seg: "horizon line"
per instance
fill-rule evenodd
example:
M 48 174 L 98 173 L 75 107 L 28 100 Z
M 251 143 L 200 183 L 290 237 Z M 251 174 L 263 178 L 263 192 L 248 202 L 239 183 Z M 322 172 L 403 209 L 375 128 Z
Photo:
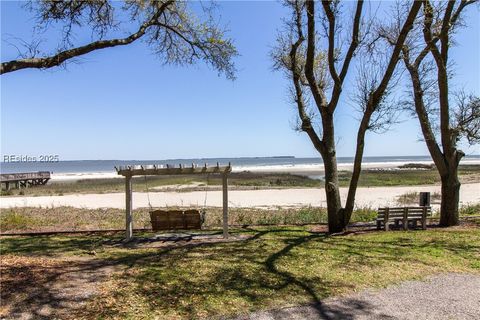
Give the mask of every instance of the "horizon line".
M 253 156 L 231 157 L 203 157 L 181 158 L 155 159 L 88 159 L 76 159 L 60 160 L 57 162 L 69 162 L 92 161 L 157 161 L 167 161 L 202 160 L 207 160 L 230 159 L 260 159 L 264 158 L 266 159 L 270 158 L 285 159 L 312 159 L 319 158 L 317 159 L 322 160 L 321 156 L 315 157 L 306 157 L 288 156 L 285 155 L 281 156 Z M 400 157 L 404 158 L 413 157 L 427 157 L 431 158 L 431 155 L 387 155 L 381 156 L 377 155 L 373 156 L 365 156 L 362 158 L 396 158 Z M 1 156 L 2 161 L 0 161 L 1 164 L 14 163 L 57 163 L 55 162 L 23 161 L 4 161 L 4 155 Z M 465 155 L 465 157 L 480 157 L 480 154 L 472 154 L 470 155 Z M 340 156 L 336 159 L 349 158 L 354 158 L 354 156 Z

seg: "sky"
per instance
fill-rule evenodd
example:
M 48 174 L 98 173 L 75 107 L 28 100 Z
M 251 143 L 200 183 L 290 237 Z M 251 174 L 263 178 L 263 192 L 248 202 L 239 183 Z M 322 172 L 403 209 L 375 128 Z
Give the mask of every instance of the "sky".
M 59 155 L 60 160 L 105 159 L 159 159 L 217 157 L 251 157 L 287 155 L 299 157 L 319 157 L 306 134 L 294 130 L 296 111 L 288 97 L 288 82 L 281 73 L 273 71 L 270 53 L 283 18 L 289 14 L 278 1 L 243 2 L 219 1 L 219 13 L 241 55 L 234 60 L 238 70 L 236 81 L 230 81 L 202 63 L 185 67 L 165 66 L 141 41 L 128 46 L 97 51 L 84 56 L 79 63 L 68 65 L 67 69 L 57 68 L 46 70 L 27 69 L 1 76 L 1 155 Z M 466 26 L 457 36 L 458 45 L 451 49 L 450 58 L 456 62 L 455 86 L 480 95 L 480 10 L 478 6 L 469 9 L 465 18 Z M 428 151 L 422 141 L 417 119 L 405 115 L 402 122 L 383 134 L 367 133 L 365 156 L 427 155 Z M 17 58 L 17 50 L 9 44 L 17 38 L 31 40 L 34 21 L 32 15 L 23 9 L 21 2 L 1 1 L 1 62 Z M 343 101 L 336 112 L 337 156 L 350 156 L 354 154 L 358 120 L 350 104 Z M 48 32 L 43 35 L 53 46 L 58 32 Z M 85 43 L 90 33 L 85 31 L 78 33 L 79 44 Z M 462 147 L 467 154 L 480 154 L 479 145 L 472 148 Z

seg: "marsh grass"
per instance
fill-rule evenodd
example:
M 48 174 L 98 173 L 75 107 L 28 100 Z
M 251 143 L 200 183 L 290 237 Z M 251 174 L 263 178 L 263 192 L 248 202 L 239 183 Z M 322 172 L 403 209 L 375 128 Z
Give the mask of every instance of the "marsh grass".
M 22 189 L 12 189 L 7 191 L 3 190 L 1 196 L 23 195 L 27 196 L 56 195 L 90 193 L 99 193 L 124 192 L 124 179 L 118 178 L 109 178 L 107 179 L 85 179 L 73 181 L 51 181 L 47 185 Z M 157 188 L 161 187 L 168 191 L 172 191 L 183 192 L 197 190 L 205 190 L 206 187 L 216 187 L 221 188 L 222 182 L 221 178 L 217 175 L 206 176 L 200 175 L 177 175 L 175 176 L 160 176 L 136 177 L 132 178 L 132 187 L 134 192 L 140 192 L 153 191 Z M 229 174 L 229 184 L 231 187 L 256 189 L 261 188 L 315 187 L 321 187 L 322 181 L 299 175 L 289 174 L 239 172 Z M 179 190 L 178 185 L 185 186 Z
M 52 195 L 61 195 L 79 193 L 97 193 L 124 192 L 124 180 L 119 178 L 112 178 L 108 179 L 86 179 L 74 181 L 51 182 L 44 186 L 29 188 L 18 190 L 14 189 L 0 192 L 2 196 L 16 196 L 20 195 L 29 196 Z M 229 184 L 232 189 L 259 189 L 303 187 L 301 188 L 323 187 L 323 181 L 310 178 L 306 176 L 291 174 L 236 172 L 229 175 Z M 435 169 L 425 170 L 403 169 L 401 170 L 364 170 L 360 176 L 359 185 L 361 187 L 440 184 L 440 179 Z M 186 175 L 184 176 L 164 176 L 156 177 L 152 176 L 146 177 L 136 177 L 132 179 L 133 192 L 141 192 L 152 191 L 156 188 L 162 187 L 169 191 L 183 192 L 197 190 L 205 190 L 206 186 L 212 188 L 221 188 L 221 178 L 215 175 L 208 176 L 198 176 Z M 458 168 L 461 182 L 480 182 L 480 165 L 464 165 Z M 341 187 L 348 187 L 351 176 L 351 171 L 339 171 L 339 182 Z M 190 186 L 179 189 L 177 185 Z
M 478 204 L 467 204 L 460 207 L 459 212 L 460 215 L 463 216 L 480 215 L 480 203 L 476 203 Z
M 40 208 L 35 207 L 3 208 L 0 217 L 0 227 L 2 232 L 28 232 L 98 230 L 120 229 L 124 228 L 125 219 L 123 210 L 110 208 L 92 209 L 65 207 Z M 278 207 L 269 209 L 251 208 L 230 208 L 229 215 L 229 224 L 233 226 L 266 225 L 295 225 L 327 223 L 327 213 L 325 208 L 317 207 L 285 208 Z M 222 226 L 222 208 L 206 208 L 206 218 L 203 228 L 218 228 Z M 135 228 L 150 228 L 149 208 L 140 208 L 133 211 Z M 375 220 L 376 210 L 366 207 L 355 210 L 352 216 L 352 222 L 362 222 Z
M 420 198 L 419 192 L 408 192 L 403 194 L 398 197 L 397 202 L 400 205 L 418 205 L 419 201 L 419 196 Z M 431 203 L 440 203 L 441 197 L 441 193 L 439 192 L 433 192 L 435 193 L 431 193 L 431 198 L 430 196 Z
M 108 208 L 92 209 L 68 207 L 53 207 L 49 208 L 28 207 L 2 209 L 0 217 L 0 232 L 35 232 L 58 231 L 77 231 L 123 229 L 125 221 L 124 211 L 120 209 Z M 327 219 L 326 207 L 306 207 L 282 207 L 265 209 L 259 208 L 229 208 L 229 222 L 230 226 L 273 225 L 300 225 L 326 223 Z M 222 224 L 222 209 L 214 207 L 205 208 L 206 218 L 203 228 L 220 228 Z M 355 209 L 350 223 L 374 221 L 377 215 L 377 208 L 364 207 Z M 141 229 L 151 227 L 148 207 L 133 210 L 134 227 Z M 468 204 L 460 207 L 460 216 L 475 215 L 480 215 L 480 204 Z M 163 209 L 182 209 L 177 207 L 171 207 Z

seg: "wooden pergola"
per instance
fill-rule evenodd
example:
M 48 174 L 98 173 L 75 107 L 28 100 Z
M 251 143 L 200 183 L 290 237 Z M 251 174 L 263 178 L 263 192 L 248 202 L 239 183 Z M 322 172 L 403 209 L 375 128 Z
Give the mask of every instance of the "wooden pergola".
M 132 199 L 132 177 L 137 176 L 146 176 L 153 175 L 157 176 L 164 175 L 174 175 L 215 174 L 221 174 L 222 178 L 223 208 L 223 234 L 224 238 L 228 238 L 228 175 L 232 170 L 231 164 L 229 162 L 228 166 L 220 166 L 218 162 L 216 166 L 209 166 L 206 164 L 200 166 L 193 164 L 190 166 L 179 165 L 178 167 L 167 165 L 125 166 L 115 167 L 117 174 L 121 175 L 125 177 L 126 207 L 126 241 L 132 240 L 133 232 Z

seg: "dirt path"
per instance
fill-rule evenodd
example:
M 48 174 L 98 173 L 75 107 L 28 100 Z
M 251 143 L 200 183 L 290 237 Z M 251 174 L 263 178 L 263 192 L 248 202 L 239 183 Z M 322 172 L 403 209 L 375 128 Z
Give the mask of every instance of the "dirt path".
M 69 258 L 33 257 L 23 257 L 9 255 L 1 257 L 1 273 L 2 281 L 0 319 L 50 319 L 54 318 L 63 319 L 67 318 L 76 310 L 80 309 L 85 301 L 97 293 L 98 284 L 103 281 L 113 272 L 114 268 L 94 259 L 73 257 Z
M 347 297 L 325 299 L 320 305 L 294 307 L 254 313 L 247 316 L 239 316 L 236 320 L 311 319 L 426 319 L 457 319 L 480 319 L 480 276 L 469 274 L 442 274 L 430 277 L 424 281 L 408 281 L 396 286 L 392 286 L 381 290 L 367 290 Z

